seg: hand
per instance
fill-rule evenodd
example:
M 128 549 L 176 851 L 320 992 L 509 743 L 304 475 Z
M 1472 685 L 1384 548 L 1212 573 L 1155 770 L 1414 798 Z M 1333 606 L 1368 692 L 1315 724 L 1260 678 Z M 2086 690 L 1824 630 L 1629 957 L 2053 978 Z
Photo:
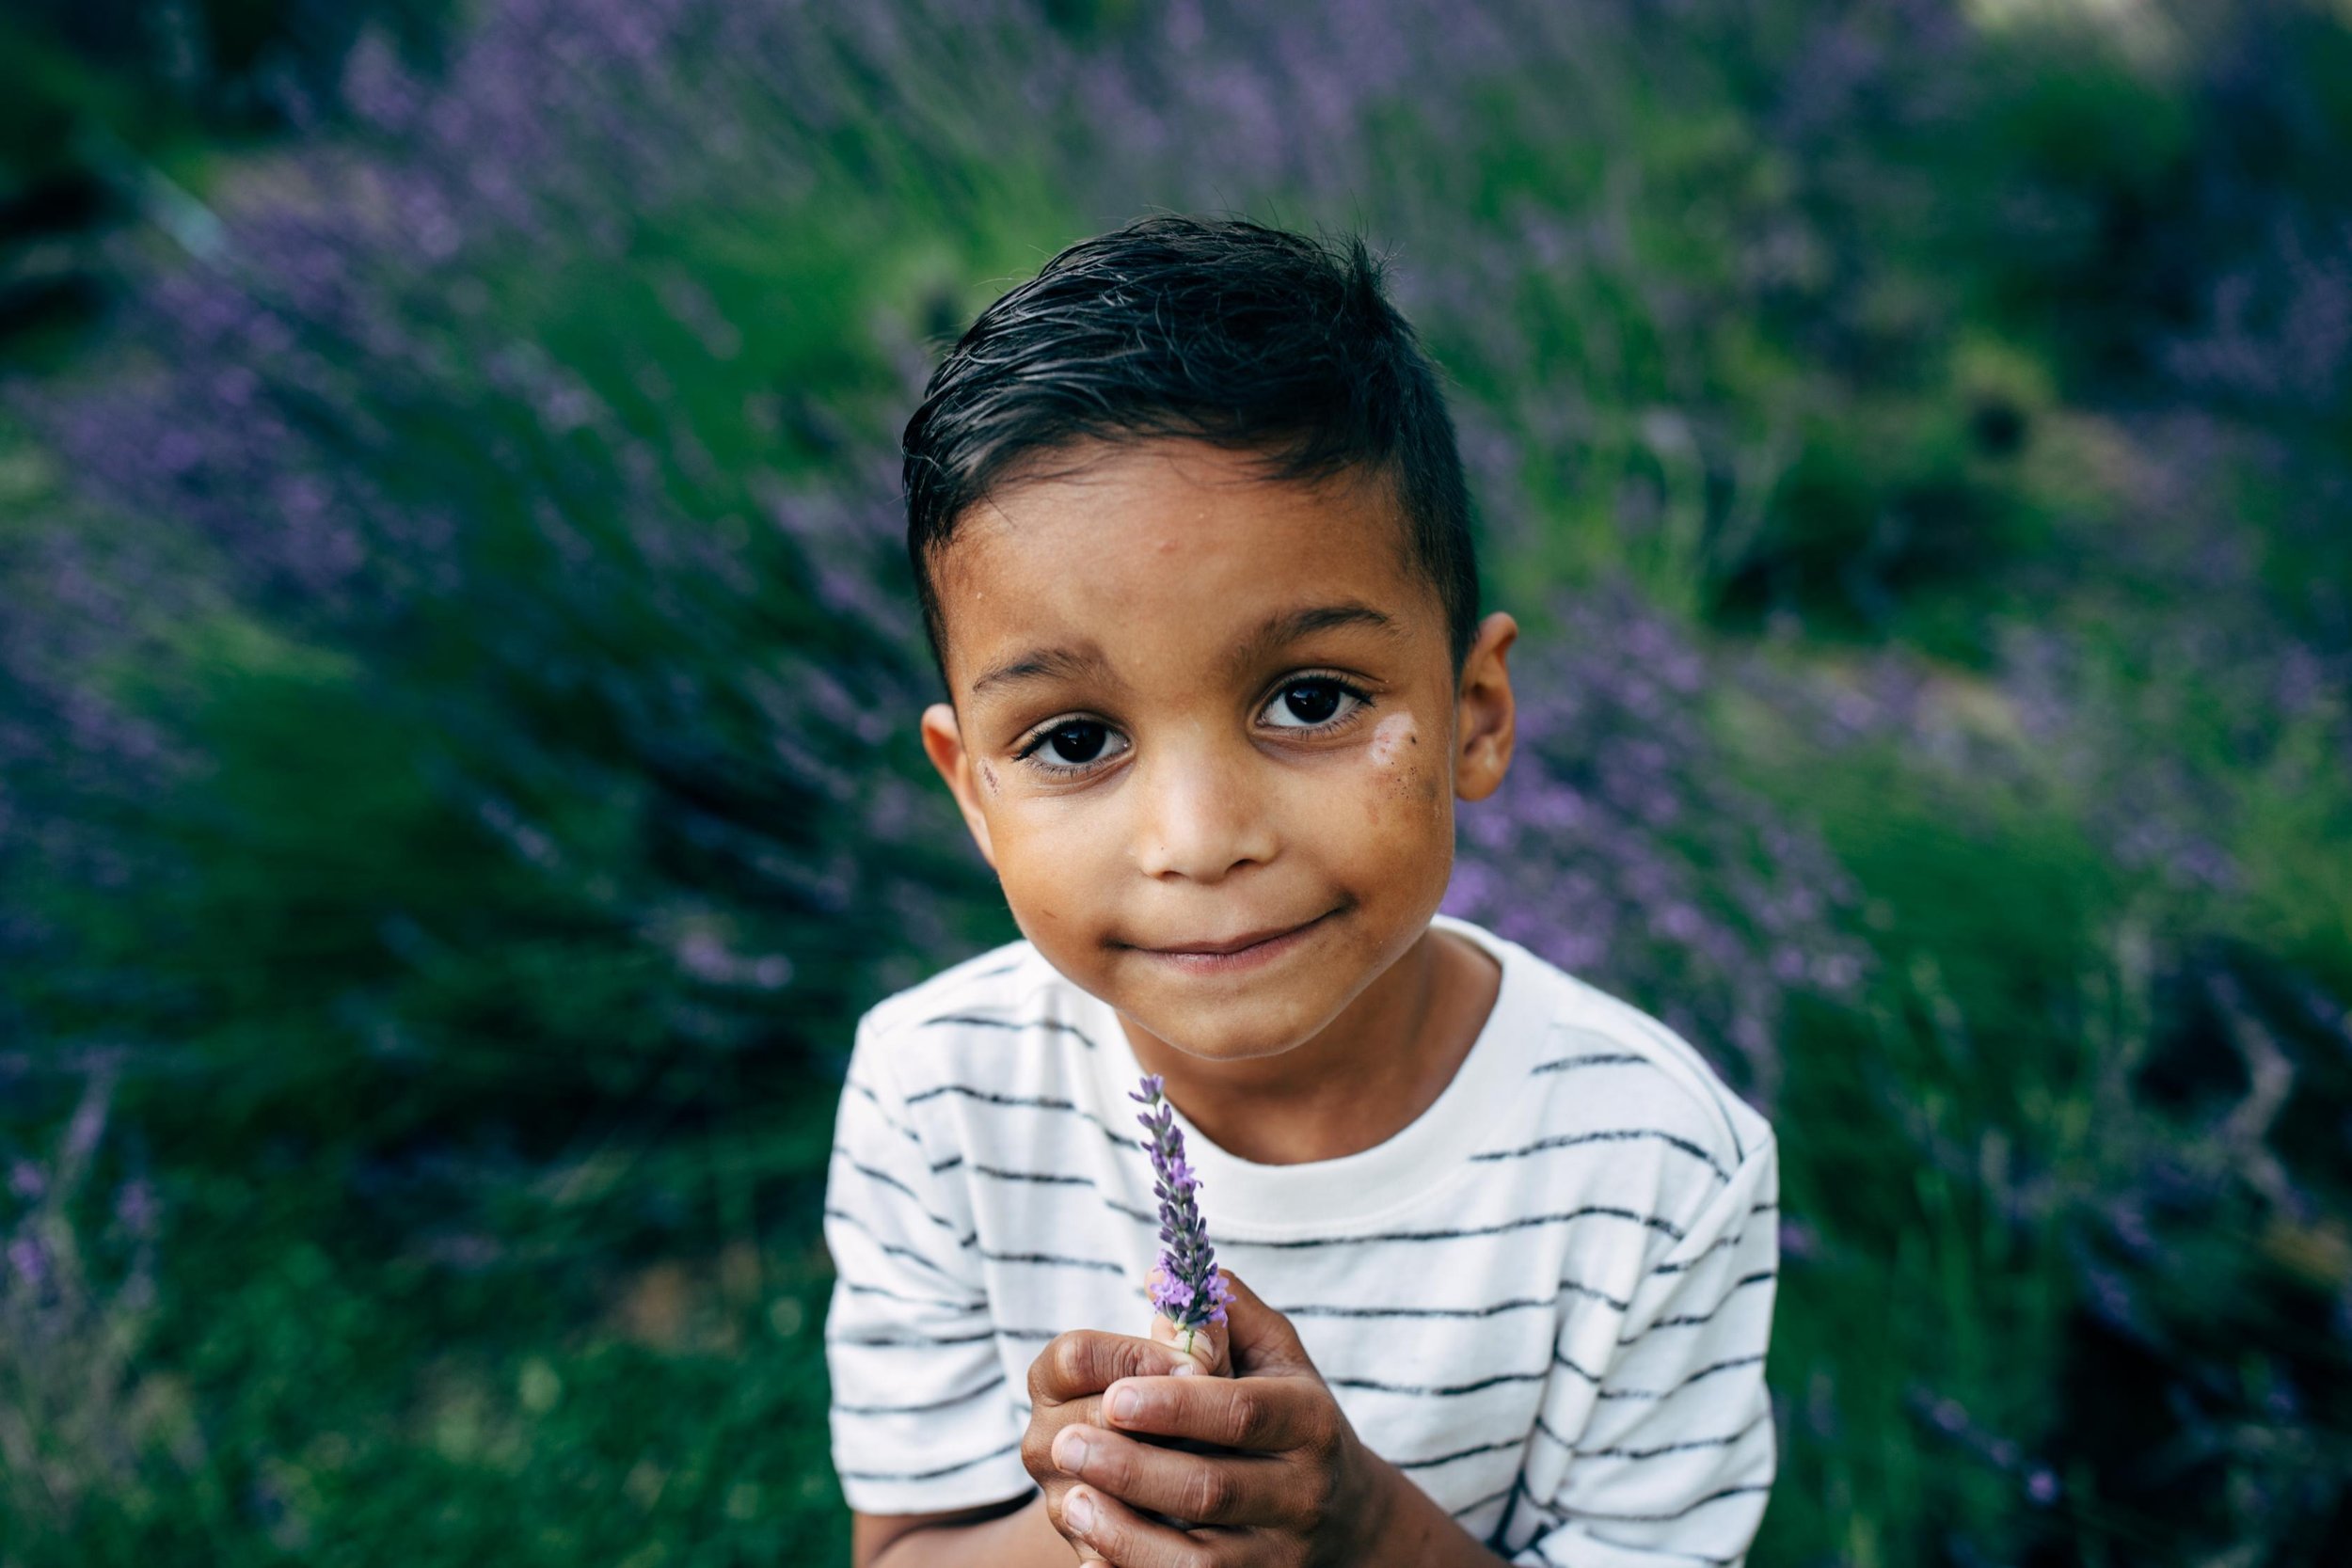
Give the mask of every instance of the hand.
M 1022 1462 L 1044 1494 L 1048 1519 L 1076 1548 L 1081 1561 L 1104 1561 L 1104 1557 L 1073 1533 L 1064 1517 L 1067 1494 L 1074 1479 L 1053 1459 L 1057 1433 L 1075 1422 L 1100 1426 L 1102 1391 L 1121 1379 L 1139 1377 L 1168 1378 L 1197 1374 L 1202 1368 L 1169 1342 L 1095 1330 L 1074 1330 L 1056 1336 L 1033 1361 L 1027 1381 L 1032 1411 L 1021 1447 Z
M 1234 1297 L 1228 1308 L 1231 1378 L 1122 1373 L 1085 1415 L 1059 1422 L 1050 1449 L 1057 1473 L 1075 1475 L 1087 1484 L 1065 1488 L 1057 1500 L 1057 1528 L 1091 1557 L 1129 1568 L 1355 1567 L 1382 1535 L 1392 1471 L 1363 1447 L 1289 1323 L 1229 1273 Z M 1153 1446 L 1150 1434 L 1214 1445 L 1207 1453 Z M 1197 1522 L 1183 1529 L 1146 1517 L 1146 1510 Z

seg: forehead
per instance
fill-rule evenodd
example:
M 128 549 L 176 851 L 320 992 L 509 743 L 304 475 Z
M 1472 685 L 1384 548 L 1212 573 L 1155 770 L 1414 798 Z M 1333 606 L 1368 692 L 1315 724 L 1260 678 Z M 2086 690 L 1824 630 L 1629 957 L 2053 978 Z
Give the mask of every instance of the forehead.
M 960 697 L 980 674 L 1033 649 L 1051 647 L 1087 652 L 1130 681 L 1210 667 L 1272 621 L 1304 608 L 1353 603 L 1376 610 L 1399 633 L 1443 647 L 1443 608 L 1435 588 L 1413 564 L 1405 523 L 1391 486 L 1377 477 L 1351 471 L 1316 483 L 1269 479 L 1260 455 L 1182 439 L 1112 445 L 1098 443 L 1059 453 L 998 486 L 967 512 L 932 570 L 945 625 L 947 674 Z

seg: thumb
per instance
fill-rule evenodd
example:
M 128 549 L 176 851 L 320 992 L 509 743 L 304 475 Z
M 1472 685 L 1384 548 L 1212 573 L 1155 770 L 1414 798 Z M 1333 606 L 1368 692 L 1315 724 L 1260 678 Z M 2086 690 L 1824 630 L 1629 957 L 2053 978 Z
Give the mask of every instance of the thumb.
M 1231 1293 L 1225 1328 L 1233 1376 L 1283 1371 L 1315 1371 L 1312 1361 L 1289 1320 L 1263 1301 L 1237 1276 L 1228 1271 L 1223 1274 Z
M 1190 1353 L 1194 1370 L 1202 1374 L 1231 1376 L 1232 1371 L 1228 1325 L 1212 1323 L 1200 1325 L 1194 1329 Z M 1151 1325 L 1151 1338 L 1157 1342 L 1182 1350 L 1184 1333 L 1162 1313 L 1153 1312 Z M 1177 1375 L 1184 1375 L 1184 1370 L 1180 1369 Z

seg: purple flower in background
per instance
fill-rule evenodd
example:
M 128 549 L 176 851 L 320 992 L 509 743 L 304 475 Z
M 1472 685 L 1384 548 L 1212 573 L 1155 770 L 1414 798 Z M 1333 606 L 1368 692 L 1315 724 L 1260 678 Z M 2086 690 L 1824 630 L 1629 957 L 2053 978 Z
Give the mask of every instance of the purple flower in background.
M 1161 1253 L 1150 1290 L 1153 1304 L 1184 1335 L 1180 1347 L 1189 1355 L 1196 1332 L 1209 1323 L 1224 1323 L 1232 1289 L 1218 1270 L 1196 1200 L 1199 1180 L 1185 1161 L 1183 1133 L 1173 1124 L 1172 1108 L 1163 1097 L 1164 1079 L 1159 1074 L 1145 1074 L 1141 1090 L 1129 1096 L 1147 1108 L 1136 1117 L 1151 1134 L 1150 1151 L 1156 1178 L 1154 1191 L 1159 1199 Z

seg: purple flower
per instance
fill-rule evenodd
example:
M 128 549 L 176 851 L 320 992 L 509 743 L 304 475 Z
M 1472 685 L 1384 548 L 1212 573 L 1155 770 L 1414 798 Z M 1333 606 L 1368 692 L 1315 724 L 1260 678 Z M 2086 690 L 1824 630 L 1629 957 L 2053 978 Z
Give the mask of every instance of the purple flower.
M 1149 1148 L 1155 1173 L 1154 1191 L 1159 1199 L 1161 1254 L 1149 1289 L 1153 1305 L 1184 1334 L 1182 1348 L 1189 1355 L 1195 1335 L 1203 1325 L 1224 1323 L 1232 1288 L 1217 1269 L 1196 1200 L 1199 1180 L 1185 1160 L 1183 1132 L 1174 1126 L 1172 1107 L 1164 1100 L 1162 1075 L 1145 1074 L 1141 1090 L 1129 1096 L 1147 1108 L 1136 1117 L 1152 1136 Z

